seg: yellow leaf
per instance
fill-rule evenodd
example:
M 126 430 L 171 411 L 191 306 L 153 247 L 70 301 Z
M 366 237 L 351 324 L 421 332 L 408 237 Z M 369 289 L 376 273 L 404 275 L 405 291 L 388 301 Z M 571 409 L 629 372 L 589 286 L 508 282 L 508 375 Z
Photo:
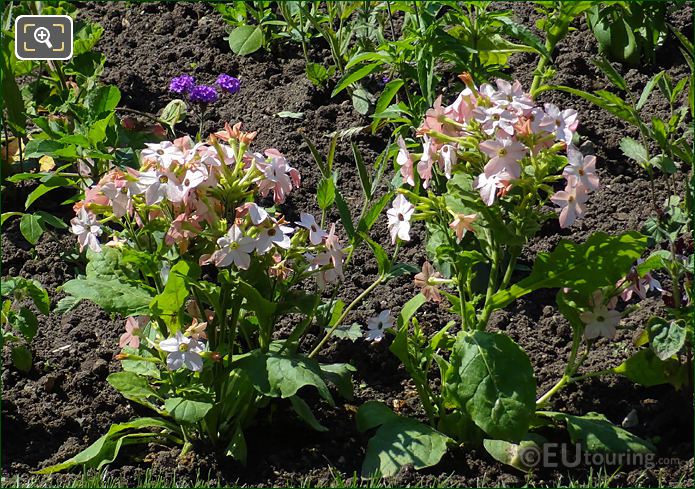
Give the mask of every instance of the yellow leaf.
M 42 171 L 48 171 L 52 170 L 56 166 L 53 158 L 47 155 L 45 155 L 39 159 L 40 169 Z

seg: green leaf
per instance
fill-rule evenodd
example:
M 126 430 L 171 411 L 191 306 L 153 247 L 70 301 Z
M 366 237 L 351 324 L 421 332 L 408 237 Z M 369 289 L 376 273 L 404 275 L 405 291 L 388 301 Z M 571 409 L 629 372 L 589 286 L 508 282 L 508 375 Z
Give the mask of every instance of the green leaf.
M 353 323 L 350 325 L 343 325 L 338 327 L 334 330 L 333 334 L 336 338 L 349 340 L 354 342 L 355 341 L 363 336 L 361 326 L 357 323 Z M 330 327 L 326 327 L 325 330 L 327 332 L 332 328 Z
M 49 192 L 58 188 L 69 186 L 73 183 L 71 180 L 60 176 L 52 176 L 37 187 L 28 195 L 25 204 L 25 208 L 28 209 L 34 201 L 35 202 L 39 198 Z
M 544 85 L 539 88 L 536 93 L 552 90 L 558 90 L 567 92 L 580 97 L 600 107 L 623 120 L 633 125 L 638 125 L 638 119 L 635 110 L 614 94 L 601 90 L 597 91 L 593 94 L 585 91 L 566 86 L 550 85 Z
M 525 459 L 524 454 L 524 450 L 532 450 L 538 453 L 542 453 L 537 443 L 531 440 L 524 440 L 519 443 L 513 443 L 503 440 L 484 439 L 483 445 L 487 452 L 498 461 L 522 471 L 526 472 L 531 468 L 524 464 Z M 528 459 L 531 462 L 536 461 Z
M 41 222 L 51 226 L 57 229 L 67 229 L 68 225 L 65 222 L 49 213 L 44 211 L 39 211 L 34 214 L 39 215 Z
M 566 424 L 572 443 L 582 443 L 584 450 L 591 453 L 651 453 L 655 450 L 652 444 L 611 423 L 604 415 L 597 413 L 589 413 L 583 416 L 576 416 L 554 412 L 538 412 L 537 414 Z
M 634 160 L 642 166 L 649 162 L 649 155 L 647 149 L 642 144 L 630 137 L 625 137 L 620 142 L 620 148 L 625 156 Z
M 13 211 L 15 212 L 6 212 L 1 214 L 0 221 L 0 226 L 4 225 L 7 219 L 17 216 L 21 216 L 25 213 Z
M 116 279 L 92 278 L 76 278 L 67 282 L 60 288 L 73 299 L 72 308 L 81 300 L 90 300 L 108 312 L 114 312 L 126 317 L 136 315 L 149 314 L 149 305 L 152 300 L 152 296 L 145 289 L 125 284 Z
M 345 74 L 343 76 L 338 82 L 330 97 L 335 97 L 339 93 L 352 84 L 362 79 L 380 68 L 381 64 L 377 63 L 373 63 L 361 67 L 355 70 Z
M 99 116 L 106 115 L 114 111 L 121 99 L 121 94 L 118 88 L 112 85 L 105 85 L 89 92 L 85 99 L 85 105 L 88 109 L 94 121 L 102 117 Z
M 367 90 L 360 86 L 352 91 L 352 102 L 356 112 L 362 115 L 366 115 L 369 111 L 372 103 L 373 97 Z
M 39 325 L 36 317 L 32 311 L 25 307 L 21 307 L 17 315 L 14 316 L 14 322 L 13 326 L 17 328 L 27 341 L 30 342 L 34 337 L 37 334 Z
M 626 91 L 628 90 L 626 82 L 622 76 L 617 72 L 610 62 L 603 58 L 594 58 L 593 62 L 607 77 L 615 86 L 621 90 Z
M 277 306 L 277 304 L 266 299 L 262 296 L 256 288 L 245 282 L 240 281 L 238 285 L 238 290 L 245 299 L 245 307 L 255 312 L 261 328 L 265 330 L 272 326 L 274 316 Z
M 91 445 L 81 452 L 64 462 L 44 468 L 33 473 L 38 474 L 50 474 L 74 467 L 78 465 L 84 465 L 88 467 L 97 468 L 101 466 L 104 461 L 108 463 L 112 462 L 118 454 L 121 444 L 117 444 L 118 439 L 119 440 L 126 435 L 122 433 L 128 430 L 137 430 L 145 428 L 153 428 L 166 429 L 175 433 L 179 432 L 178 428 L 168 421 L 158 418 L 139 418 L 125 423 L 113 424 L 109 429 L 107 433 L 98 439 Z M 149 439 L 142 437 L 142 443 L 148 443 L 155 434 L 147 432 L 144 434 L 151 435 Z
M 324 378 L 333 384 L 344 399 L 351 400 L 353 397 L 353 388 L 352 375 L 356 370 L 352 365 L 345 363 L 336 363 L 334 364 L 320 364 L 320 368 Z
M 328 428 L 321 424 L 316 418 L 308 404 L 298 396 L 294 395 L 289 398 L 293 408 L 297 415 L 316 431 L 323 432 L 327 432 Z
M 632 265 L 643 253 L 647 244 L 647 237 L 637 232 L 629 232 L 613 237 L 599 231 L 590 236 L 586 242 L 579 244 L 563 239 L 551 253 L 538 253 L 531 274 L 508 289 L 496 293 L 491 300 L 493 308 L 501 308 L 518 298 L 540 288 L 553 288 L 568 287 L 588 296 L 601 287 L 614 284 L 626 275 Z
M 393 196 L 393 191 L 389 191 L 370 206 L 358 223 L 358 231 L 368 233 L 380 217 L 383 210 L 391 200 Z
M 664 72 L 662 71 L 654 76 L 645 86 L 635 107 L 637 111 L 640 111 L 646 103 L 654 87 L 660 78 L 663 76 Z
M 521 439 L 528 430 L 530 421 L 535 409 L 536 384 L 531 363 L 524 351 L 509 337 L 502 333 L 493 333 L 476 331 L 471 334 L 460 333 L 455 342 L 450 359 L 450 369 L 446 372 L 443 382 L 446 402 L 451 405 L 466 412 L 484 432 L 495 438 L 511 440 Z
M 265 354 L 259 350 L 254 350 L 246 356 L 234 361 L 235 365 L 244 371 L 249 377 L 256 390 L 267 396 L 274 397 L 288 398 L 295 395 L 301 388 L 308 385 L 316 387 L 320 395 L 332 405 L 334 404 L 333 399 L 322 377 L 322 373 L 318 363 L 314 360 L 300 355 L 277 354 L 270 352 Z
M 371 197 L 371 192 L 372 184 L 371 180 L 360 151 L 357 145 L 353 142 L 351 145 L 353 155 L 358 171 L 363 192 L 363 193 L 368 201 Z
M 395 476 L 404 465 L 412 465 L 417 470 L 435 465 L 439 462 L 446 452 L 451 439 L 425 424 L 413 419 L 396 416 L 396 418 L 380 426 L 373 437 L 369 441 L 361 471 L 362 477 L 371 477 L 375 476 L 388 477 Z
M 360 235 L 365 242 L 369 245 L 372 250 L 377 261 L 379 275 L 386 275 L 391 268 L 391 262 L 388 254 L 381 245 L 372 240 L 364 233 L 360 233 Z
M 175 99 L 171 101 L 163 108 L 159 119 L 172 128 L 178 123 L 184 120 L 187 114 L 188 108 L 184 100 L 179 99 Z
M 679 387 L 682 383 L 681 373 L 679 367 L 680 366 L 677 360 L 667 359 L 666 361 L 659 359 L 651 349 L 644 349 L 639 351 L 619 365 L 611 370 L 616 373 L 624 376 L 636 383 L 647 387 L 669 383 Z
M 307 63 L 305 70 L 307 78 L 316 86 L 319 87 L 323 86 L 327 81 L 330 76 L 328 71 L 322 64 L 316 63 Z
M 678 172 L 678 168 L 675 163 L 670 157 L 660 154 L 650 159 L 649 164 L 652 166 L 657 168 L 666 174 L 674 174 Z
M 338 209 L 342 224 L 350 240 L 354 240 L 356 233 L 353 223 L 351 214 L 349 208 L 346 203 L 341 194 L 338 190 L 336 190 L 335 199 L 335 204 Z
M 262 47 L 264 36 L 260 26 L 245 25 L 236 28 L 231 32 L 228 38 L 229 46 L 234 53 L 241 56 L 245 56 L 256 51 Z
M 246 466 L 247 452 L 247 446 L 241 426 L 237 425 L 235 432 L 225 450 L 225 455 L 239 461 Z
M 13 132 L 17 135 L 24 135 L 26 131 L 26 115 L 24 112 L 24 102 L 13 72 L 11 68 L 12 64 L 10 60 L 13 55 L 9 53 L 9 46 L 3 42 L 3 52 L 0 58 L 0 70 L 2 74 L 1 80 L 2 106 L 7 109 L 8 122 L 11 127 Z M 11 38 L 11 34 L 7 37 Z
M 167 282 L 162 292 L 153 299 L 150 304 L 150 308 L 153 314 L 162 317 L 168 317 L 177 316 L 182 310 L 189 293 L 187 285 L 187 280 L 195 280 L 200 274 L 200 268 L 197 264 L 184 261 L 179 261 L 171 268 Z
M 404 81 L 401 79 L 395 79 L 388 82 L 385 86 L 382 92 L 377 101 L 375 108 L 375 114 L 379 114 L 384 112 L 389 106 L 396 95 L 400 89 L 404 85 Z M 372 126 L 373 128 L 379 121 L 375 121 Z
M 679 352 L 684 345 L 687 337 L 686 329 L 682 321 L 669 321 L 656 317 L 650 320 L 647 329 L 651 348 L 660 360 L 667 360 Z
M 335 201 L 336 191 L 334 181 L 332 178 L 322 178 L 319 184 L 317 191 L 317 198 L 318 204 L 320 209 L 324 210 L 330 208 Z
M 107 378 L 107 382 L 118 391 L 127 399 L 138 402 L 147 406 L 154 406 L 148 399 L 151 397 L 161 399 L 161 397 L 150 385 L 146 379 L 132 372 L 123 371 L 110 374 Z
M 22 296 L 22 293 L 27 293 L 41 313 L 48 315 L 50 311 L 50 300 L 47 292 L 37 280 L 31 279 L 27 279 L 23 277 L 12 277 L 0 280 L 0 294 L 4 297 Z
M 166 399 L 164 403 L 164 407 L 175 420 L 180 423 L 185 423 L 192 424 L 202 420 L 207 414 L 213 406 L 213 405 L 209 403 L 190 400 L 175 397 Z
M 44 230 L 40 216 L 33 214 L 24 214 L 20 221 L 20 231 L 26 240 L 33 245 L 37 243 L 44 231 Z
M 382 401 L 370 400 L 361 405 L 357 411 L 356 418 L 357 429 L 361 432 L 364 432 L 395 420 L 399 417 L 387 406 Z
M 14 346 L 11 351 L 11 360 L 14 366 L 19 370 L 26 373 L 31 370 L 32 362 L 32 355 L 30 351 L 26 348 L 22 346 Z
M 92 123 L 89 129 L 88 134 L 89 142 L 91 147 L 97 147 L 98 144 L 103 142 L 106 138 L 106 132 L 109 125 L 113 120 L 114 114 L 112 111 L 108 116 Z
M 420 307 L 427 301 L 426 297 L 423 294 L 419 293 L 410 299 L 403 307 L 399 316 L 398 320 L 398 324 L 399 328 L 407 324 Z

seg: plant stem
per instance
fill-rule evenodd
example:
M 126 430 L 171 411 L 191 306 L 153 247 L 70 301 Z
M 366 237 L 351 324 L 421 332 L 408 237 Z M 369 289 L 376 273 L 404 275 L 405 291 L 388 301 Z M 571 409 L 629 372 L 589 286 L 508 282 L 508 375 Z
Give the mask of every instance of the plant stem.
M 311 352 L 308 356 L 310 358 L 314 357 L 321 349 L 344 320 L 352 309 L 384 280 L 385 276 L 382 274 L 367 288 L 345 308 L 342 314 L 330 330 L 327 332 L 319 343 Z

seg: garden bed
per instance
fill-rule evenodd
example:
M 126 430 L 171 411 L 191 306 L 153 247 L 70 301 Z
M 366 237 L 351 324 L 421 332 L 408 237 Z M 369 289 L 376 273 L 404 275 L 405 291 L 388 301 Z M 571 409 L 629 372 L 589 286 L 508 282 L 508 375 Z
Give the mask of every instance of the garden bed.
M 300 130 L 323 151 L 331 131 L 369 124 L 369 119 L 356 113 L 346 95 L 331 99 L 329 89 L 317 90 L 304 76 L 304 61 L 297 46 L 280 46 L 242 58 L 229 52 L 224 24 L 215 10 L 202 4 L 83 4 L 80 15 L 105 27 L 104 35 L 97 47 L 108 59 L 103 81 L 117 85 L 123 95 L 121 107 L 155 113 L 172 98 L 166 89 L 170 78 L 184 72 L 200 77 L 225 71 L 242 80 L 240 96 L 215 106 L 204 131 L 218 130 L 223 121 L 242 121 L 246 130 L 258 130 L 257 146 L 278 148 L 302 174 L 303 186 L 289 197 L 284 207 L 289 220 L 298 220 L 300 211 L 316 213 L 315 193 L 319 178 Z M 28 375 L 14 370 L 4 351 L 2 421 L 3 485 L 29 481 L 31 471 L 72 457 L 106 431 L 110 425 L 142 413 L 107 384 L 105 376 L 120 369 L 114 357 L 124 322 L 85 302 L 71 313 L 47 316 L 31 346 L 35 362 Z M 133 485 L 147 470 L 176 476 L 178 482 L 201 480 L 213 485 L 288 486 L 348 483 L 362 462 L 368 437 L 355 429 L 354 408 L 369 400 L 381 400 L 405 414 L 422 416 L 413 385 L 386 343 L 342 340 L 321 355 L 325 360 L 350 363 L 356 367 L 354 401 L 314 409 L 317 417 L 330 431 L 314 433 L 289 412 L 289 401 L 247 431 L 249 466 L 220 462 L 201 445 L 180 460 L 178 450 L 152 444 L 108 466 L 108 475 Z M 551 402 L 569 413 L 601 412 L 617 425 L 634 410 L 639 421 L 630 431 L 645 439 L 659 438 L 656 467 L 608 467 L 602 476 L 598 468 L 542 469 L 528 476 L 493 460 L 485 451 L 452 450 L 437 467 L 421 471 L 404 468 L 389 485 L 504 486 L 608 483 L 612 486 L 693 486 L 693 427 L 692 392 L 676 391 L 670 386 L 640 387 L 623 377 L 602 377 L 569 387 Z M 550 250 L 563 238 L 582 241 L 593 231 L 613 233 L 639 229 L 650 214 L 648 180 L 617 148 L 622 136 L 635 136 L 632 129 L 590 103 L 560 92 L 546 92 L 538 99 L 578 110 L 580 136 L 595 147 L 602 186 L 589 200 L 587 216 L 577 227 L 563 230 L 552 220 L 525 249 L 521 263 L 531 265 L 537 252 Z M 525 297 L 491 319 L 491 328 L 507 332 L 531 357 L 540 395 L 556 381 L 571 346 L 571 327 L 554 306 L 554 290 L 540 290 Z M 68 256 L 75 238 L 66 232 L 46 232 L 34 250 L 20 235 L 17 221 L 4 228 L 2 236 L 2 275 L 37 278 L 48 290 L 53 304 L 62 297 L 56 288 L 77 273 Z M 558 84 L 589 89 L 604 89 L 604 79 L 589 60 L 596 52 L 595 40 L 582 20 L 561 44 L 555 60 Z M 399 310 L 417 291 L 410 277 L 402 277 L 382 286 L 347 319 L 361 324 L 383 309 Z M 657 64 L 622 73 L 636 91 L 654 74 L 663 69 L 677 79 L 689 70 L 677 50 L 664 47 L 657 54 Z M 340 141 L 336 158 L 342 192 L 352 210 L 361 206 L 361 192 L 348 141 Z M 634 352 L 632 330 L 622 330 L 614 340 L 600 339 L 602 348 L 586 364 L 599 369 L 616 365 Z M 374 280 L 377 265 L 357 253 L 345 281 L 343 295 L 351 300 Z M 422 266 L 424 229 L 416 225 L 410 244 L 402 249 L 400 260 Z M 510 71 L 526 86 L 530 85 L 536 58 L 518 53 L 512 58 Z M 421 321 L 434 332 L 450 319 L 445 307 L 429 303 L 421 311 Z M 368 162 L 386 147 L 383 137 L 359 134 L 354 137 Z M 670 19 L 686 36 L 692 37 L 692 8 L 687 5 Z M 643 311 L 630 317 L 635 326 L 663 307 L 658 296 L 642 302 Z M 532 5 L 512 4 L 520 23 L 531 25 L 535 18 Z M 384 216 L 375 227 L 375 237 L 388 250 L 392 250 Z M 645 111 L 658 117 L 667 107 L 655 96 Z M 313 46 L 309 56 L 318 60 L 328 55 L 328 47 Z M 41 482 L 63 483 L 76 476 L 59 474 Z M 280 111 L 302 112 L 302 119 L 277 117 Z M 195 125 L 182 124 L 177 129 L 195 134 Z

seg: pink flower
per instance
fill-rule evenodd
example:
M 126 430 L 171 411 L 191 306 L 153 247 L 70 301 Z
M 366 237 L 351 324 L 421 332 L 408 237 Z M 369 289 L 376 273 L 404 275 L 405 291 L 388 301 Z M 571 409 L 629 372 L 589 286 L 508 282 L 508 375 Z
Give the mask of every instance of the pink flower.
M 95 252 L 101 252 L 101 247 L 98 238 L 103 232 L 101 227 L 95 215 L 87 211 L 83 206 L 78 212 L 77 216 L 71 220 L 71 232 L 77 236 L 81 252 L 86 246 Z
M 433 280 L 442 278 L 442 275 L 434 270 L 434 267 L 427 261 L 423 264 L 421 272 L 414 276 L 414 282 L 417 287 L 421 288 L 421 292 L 428 301 L 437 302 L 441 302 L 442 298 L 439 290 Z
M 432 167 L 434 158 L 436 158 L 436 154 L 435 143 L 428 136 L 424 136 L 423 151 L 420 160 L 417 165 L 417 171 L 423 182 L 423 187 L 426 188 L 429 186 L 429 182 L 432 177 Z
M 544 106 L 546 114 L 554 122 L 554 132 L 558 140 L 563 141 L 567 144 L 571 144 L 573 135 L 577 128 L 578 124 L 578 116 L 576 111 L 572 109 L 566 109 L 562 111 L 555 105 L 547 102 Z
M 257 245 L 254 239 L 243 235 L 239 227 L 234 224 L 228 231 L 226 235 L 217 240 L 217 245 L 221 248 L 215 251 L 211 257 L 217 267 L 226 267 L 233 263 L 239 268 L 246 270 L 250 265 L 250 254 Z
M 568 183 L 564 191 L 558 191 L 551 197 L 551 201 L 562 208 L 559 218 L 560 226 L 566 228 L 572 225 L 576 218 L 582 217 L 586 210 L 585 205 L 588 198 L 587 192 L 585 188 L 581 186 L 572 186 Z
M 433 107 L 427 110 L 423 124 L 418 130 L 418 134 L 427 134 L 428 131 L 443 132 L 442 124 L 445 114 L 441 104 L 442 96 L 440 95 L 435 101 Z
M 279 204 L 284 202 L 288 193 L 292 190 L 293 186 L 298 187 L 300 183 L 300 179 L 299 172 L 290 166 L 285 158 L 276 150 L 270 149 L 265 152 L 270 158 L 270 163 L 259 164 L 259 168 L 263 171 L 265 178 L 259 183 L 259 192 L 266 197 L 270 190 L 273 190 L 274 201 Z
M 112 180 L 102 185 L 102 191 L 105 196 L 109 198 L 110 204 L 116 217 L 122 217 L 128 213 L 132 206 L 132 196 L 141 194 L 145 191 L 145 187 L 141 185 L 136 181 L 131 180 L 123 174 L 119 172 L 114 174 Z M 131 170 L 135 176 L 139 175 L 133 170 Z
M 169 229 L 165 235 L 165 244 L 171 246 L 174 244 L 180 244 L 182 253 L 188 249 L 188 240 L 198 235 L 202 230 L 201 226 L 186 213 L 182 213 L 175 218 L 172 222 Z
M 499 137 L 511 137 L 514 133 L 514 124 L 519 120 L 517 115 L 503 108 L 495 106 L 488 108 L 479 107 L 474 110 L 474 118 L 480 123 L 483 130 L 486 134 L 491 135 L 495 134 Z
M 465 235 L 466 231 L 474 231 L 472 224 L 478 215 L 474 213 L 475 214 L 456 214 L 455 219 L 449 225 L 450 228 L 454 230 L 457 238 L 457 243 L 461 241 L 462 237 Z
M 400 194 L 393 201 L 392 208 L 387 211 L 388 219 L 388 226 L 391 236 L 393 245 L 396 243 L 397 238 L 406 241 L 410 240 L 409 232 L 410 230 L 410 220 L 415 210 L 414 206 L 406 199 L 404 195 Z
M 139 184 L 146 189 L 145 194 L 146 205 L 153 205 L 160 202 L 165 199 L 171 202 L 182 202 L 184 195 L 183 187 L 176 177 L 172 172 L 166 171 L 149 170 L 145 172 L 141 172 L 139 176 Z
M 122 334 L 119 340 L 119 347 L 123 348 L 126 346 L 137 349 L 140 343 L 140 338 L 139 336 L 142 329 L 146 326 L 149 321 L 149 316 L 139 316 L 137 317 L 128 317 L 125 323 L 125 333 Z
M 164 141 L 160 143 L 146 143 L 147 148 L 142 150 L 141 155 L 141 160 L 143 163 L 147 162 L 154 163 L 168 170 L 174 163 L 183 163 L 185 160 L 185 156 L 182 150 L 182 148 L 169 141 Z
M 463 123 L 471 119 L 473 115 L 473 111 L 477 105 L 477 101 L 474 94 L 469 88 L 465 88 L 458 96 L 456 100 L 450 105 L 444 109 L 445 115 L 456 122 Z
M 318 226 L 313 215 L 307 213 L 301 212 L 300 215 L 300 221 L 295 223 L 302 227 L 309 230 L 309 238 L 310 242 L 314 245 L 319 245 L 328 234 Z
M 400 166 L 400 172 L 404 182 L 412 186 L 414 186 L 413 160 L 407 149 L 405 142 L 401 136 L 398 136 L 397 143 L 399 150 L 396 159 L 397 164 Z
M 564 168 L 563 175 L 572 186 L 580 185 L 590 191 L 596 190 L 599 185 L 599 179 L 595 172 L 596 157 L 592 155 L 584 157 L 581 152 L 572 146 L 568 146 L 568 161 L 569 165 Z
M 485 166 L 485 174 L 489 176 L 505 171 L 514 179 L 519 179 L 521 170 L 518 162 L 526 155 L 526 146 L 511 139 L 503 139 L 501 140 L 488 140 L 481 142 L 478 148 L 491 158 Z
M 236 218 L 240 219 L 248 214 L 250 218 L 252 223 L 257 226 L 263 222 L 269 217 L 267 211 L 263 208 L 254 203 L 246 203 L 236 209 Z
M 508 109 L 520 114 L 527 114 L 533 107 L 533 102 L 528 94 L 524 93 L 520 82 L 517 80 L 512 83 L 502 79 L 496 79 L 498 91 L 492 94 L 491 99 L 494 103 L 500 107 Z
M 651 273 L 647 273 L 642 277 L 639 276 L 635 267 L 634 266 L 625 279 L 625 280 L 631 284 L 621 293 L 621 298 L 626 302 L 630 301 L 635 293 L 642 300 L 646 298 L 648 290 L 656 290 L 663 294 L 663 290 L 659 281 L 654 278 Z M 638 259 L 637 264 L 643 263 L 644 259 Z
M 326 254 L 330 262 L 333 266 L 336 272 L 338 277 L 343 277 L 343 268 L 342 268 L 345 257 L 341 244 L 335 230 L 335 224 L 332 224 L 328 234 L 325 239 Z
M 498 192 L 502 195 L 506 194 L 511 187 L 509 181 L 513 179 L 512 175 L 504 171 L 489 176 L 485 173 L 480 174 L 479 176 L 475 178 L 473 184 L 475 188 L 479 190 L 481 198 L 486 205 L 491 206 L 494 202 Z

